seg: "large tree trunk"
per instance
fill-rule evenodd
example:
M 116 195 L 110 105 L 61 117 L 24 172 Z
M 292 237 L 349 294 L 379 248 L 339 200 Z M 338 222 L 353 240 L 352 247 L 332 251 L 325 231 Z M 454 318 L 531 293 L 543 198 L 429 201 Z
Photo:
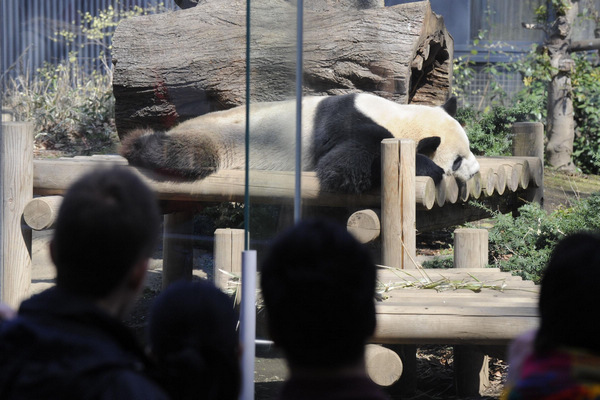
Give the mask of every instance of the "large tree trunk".
M 548 142 L 546 148 L 546 153 L 548 164 L 557 169 L 574 173 L 576 169 L 572 159 L 574 135 L 574 120 L 572 96 L 571 74 L 574 67 L 574 63 L 569 54 L 569 50 L 571 35 L 571 28 L 578 11 L 578 1 L 571 1 L 572 5 L 566 16 L 559 16 L 552 27 L 547 43 L 547 47 L 553 72 L 551 82 L 549 83 L 548 100 L 547 130 Z
M 166 129 L 182 121 L 211 111 L 229 108 L 245 103 L 246 33 L 246 1 L 204 0 L 194 7 L 170 13 L 146 16 L 125 20 L 119 26 L 113 38 L 114 86 L 117 128 L 121 137 L 134 127 L 144 126 L 156 129 Z M 379 0 L 354 0 L 355 7 L 333 7 L 336 2 L 328 0 L 326 8 L 319 2 L 309 2 L 304 14 L 304 94 L 338 94 L 366 91 L 403 103 L 442 104 L 449 94 L 452 75 L 453 39 L 447 32 L 442 19 L 432 12 L 428 1 L 407 4 L 391 7 L 377 7 Z M 283 100 L 294 95 L 295 57 L 295 6 L 284 0 L 257 0 L 252 2 L 251 18 L 251 101 Z

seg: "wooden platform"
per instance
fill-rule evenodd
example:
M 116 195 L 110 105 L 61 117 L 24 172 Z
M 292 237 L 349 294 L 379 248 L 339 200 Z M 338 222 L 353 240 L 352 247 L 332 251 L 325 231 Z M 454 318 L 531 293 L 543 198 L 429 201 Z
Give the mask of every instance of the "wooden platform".
M 379 271 L 379 291 L 383 299 L 377 303 L 377 330 L 372 342 L 394 344 L 443 344 L 504 345 L 523 332 L 537 327 L 538 321 L 537 305 L 538 297 L 538 287 L 533 283 L 494 268 L 458 268 L 452 269 L 395 270 L 383 269 Z M 467 286 L 475 288 L 479 285 L 481 289 L 477 291 L 464 288 L 454 289 Z M 421 288 L 411 287 L 415 285 Z

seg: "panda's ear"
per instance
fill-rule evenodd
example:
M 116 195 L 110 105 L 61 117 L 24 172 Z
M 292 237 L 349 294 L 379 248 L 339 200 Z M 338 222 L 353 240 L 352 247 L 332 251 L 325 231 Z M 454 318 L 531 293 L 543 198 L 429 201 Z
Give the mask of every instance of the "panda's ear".
M 456 96 L 451 96 L 442 107 L 450 116 L 455 117 L 457 112 L 457 100 Z
M 417 153 L 425 155 L 431 157 L 441 143 L 441 138 L 437 136 L 431 136 L 433 137 L 428 137 L 420 140 L 417 145 L 416 150 Z

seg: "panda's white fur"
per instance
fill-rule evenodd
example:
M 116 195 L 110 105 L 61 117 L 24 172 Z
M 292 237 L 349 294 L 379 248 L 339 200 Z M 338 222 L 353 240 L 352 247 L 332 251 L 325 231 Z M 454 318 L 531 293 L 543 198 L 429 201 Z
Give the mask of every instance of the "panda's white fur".
M 469 148 L 468 138 L 459 123 L 442 108 L 418 105 L 401 105 L 371 94 L 352 94 L 339 96 L 316 96 L 304 97 L 302 105 L 302 170 L 316 170 L 324 190 L 360 192 L 378 185 L 380 141 L 386 137 L 409 138 L 423 144 L 435 137 L 441 138 L 431 146 L 423 146 L 422 152 L 427 154 L 436 165 L 421 157 L 417 159 L 417 173 L 433 176 L 440 171 L 466 181 L 479 170 L 479 165 Z M 207 114 L 184 122 L 167 132 L 155 132 L 147 130 L 137 130 L 127 135 L 122 144 L 122 154 L 134 165 L 192 178 L 202 178 L 219 169 L 243 169 L 245 165 L 245 105 L 231 109 Z M 295 166 L 294 151 L 296 101 L 257 103 L 250 105 L 250 168 L 266 170 L 293 170 Z
M 432 160 L 438 165 L 442 167 L 447 175 L 453 175 L 462 181 L 466 181 L 479 171 L 479 164 L 470 150 L 468 137 L 460 124 L 443 107 L 433 107 L 422 105 L 401 105 L 373 95 L 357 96 L 356 103 L 357 109 L 388 130 L 397 138 L 411 138 L 417 142 L 422 139 L 431 136 L 439 136 L 441 140 L 440 146 L 433 155 Z M 461 166 L 453 171 L 452 165 L 459 156 L 463 158 Z

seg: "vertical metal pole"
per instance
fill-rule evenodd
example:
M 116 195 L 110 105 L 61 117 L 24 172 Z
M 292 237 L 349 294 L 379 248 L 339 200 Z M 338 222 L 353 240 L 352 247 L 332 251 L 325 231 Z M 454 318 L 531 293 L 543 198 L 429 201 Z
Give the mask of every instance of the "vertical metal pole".
M 246 11 L 247 11 L 246 20 L 246 102 L 245 140 L 245 153 L 246 157 L 245 162 L 245 179 L 244 220 L 245 240 L 244 249 L 249 251 L 249 237 L 250 201 L 249 188 L 250 166 L 250 105 L 251 97 L 250 74 L 250 61 L 251 51 L 250 47 L 251 37 L 251 0 L 247 0 Z
M 6 5 L 6 1 L 0 3 L 0 19 L 1 23 L 0 34 L 0 93 L 5 93 L 5 85 L 4 68 L 5 70 L 4 62 L 7 58 L 7 48 L 9 44 L 6 38 L 6 22 L 4 19 L 6 13 L 5 9 Z M 0 97 L 0 126 L 2 121 L 2 97 Z M 0 129 L 0 138 L 2 133 L 1 128 Z M 0 255 L 2 250 L 0 247 Z M 1 170 L 0 173 L 1 176 Z
M 254 376 L 255 354 L 256 324 L 256 295 L 257 281 L 256 250 L 245 250 L 242 256 L 242 295 L 240 315 L 241 320 L 240 327 L 240 339 L 243 347 L 242 362 L 242 390 L 240 400 L 254 400 Z
M 302 163 L 302 118 L 303 70 L 303 0 L 297 0 L 297 15 L 296 68 L 296 154 L 295 177 L 294 215 L 294 222 L 299 222 L 301 218 L 301 185 Z

